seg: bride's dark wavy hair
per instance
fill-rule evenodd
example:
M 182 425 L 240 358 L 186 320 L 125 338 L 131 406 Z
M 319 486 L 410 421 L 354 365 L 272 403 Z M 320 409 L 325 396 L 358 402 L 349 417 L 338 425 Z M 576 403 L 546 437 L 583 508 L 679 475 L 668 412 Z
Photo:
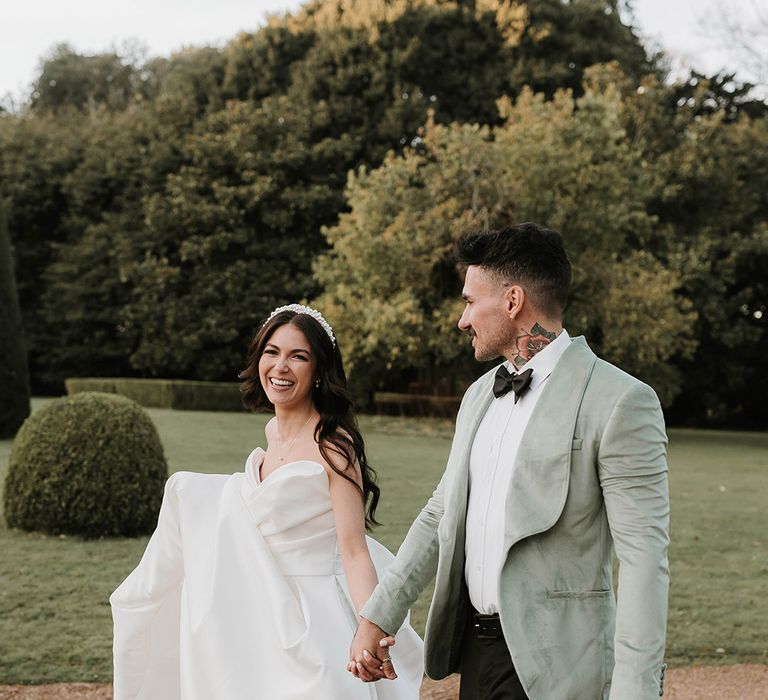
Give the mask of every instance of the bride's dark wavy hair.
M 354 484 L 361 492 L 365 510 L 367 528 L 379 524 L 374 518 L 380 495 L 380 489 L 376 483 L 376 473 L 367 460 L 363 439 L 358 427 L 338 344 L 334 344 L 319 322 L 309 315 L 285 309 L 277 313 L 265 323 L 256 334 L 249 346 L 246 368 L 239 374 L 241 399 L 247 408 L 254 411 L 264 408 L 275 410 L 261 384 L 259 373 L 259 362 L 269 340 L 277 328 L 288 323 L 296 326 L 306 337 L 316 361 L 316 377 L 319 381 L 319 386 L 312 385 L 312 402 L 320 415 L 314 433 L 314 438 L 325 461 L 342 477 Z M 351 472 L 355 461 L 360 465 L 363 485 L 361 490 Z M 331 458 L 331 451 L 347 461 L 344 469 L 337 468 Z

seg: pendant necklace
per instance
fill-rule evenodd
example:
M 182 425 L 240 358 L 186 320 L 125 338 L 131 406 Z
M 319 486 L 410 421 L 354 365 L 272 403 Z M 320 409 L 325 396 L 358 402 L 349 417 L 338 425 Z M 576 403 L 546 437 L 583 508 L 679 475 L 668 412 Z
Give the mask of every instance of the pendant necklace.
M 281 457 L 278 453 L 278 456 L 281 462 L 283 462 L 290 452 L 294 445 L 298 437 L 310 421 L 312 417 L 312 413 L 311 413 L 307 420 L 304 424 L 297 432 L 289 444 L 288 448 Z M 283 440 L 280 434 L 279 421 L 278 422 L 278 438 L 282 447 L 283 444 Z

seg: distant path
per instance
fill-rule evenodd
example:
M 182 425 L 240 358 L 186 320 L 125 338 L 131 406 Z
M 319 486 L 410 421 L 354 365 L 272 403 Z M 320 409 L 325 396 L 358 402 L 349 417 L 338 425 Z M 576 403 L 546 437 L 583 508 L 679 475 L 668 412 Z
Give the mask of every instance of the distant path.
M 664 700 L 768 700 L 768 665 L 745 664 L 732 666 L 679 668 L 668 670 L 665 688 Z M 0 686 L 0 700 L 112 700 L 111 684 L 93 684 L 73 683 L 35 686 Z M 426 680 L 422 688 L 421 700 L 455 700 L 458 696 L 458 677 L 454 676 L 444 681 L 438 682 Z

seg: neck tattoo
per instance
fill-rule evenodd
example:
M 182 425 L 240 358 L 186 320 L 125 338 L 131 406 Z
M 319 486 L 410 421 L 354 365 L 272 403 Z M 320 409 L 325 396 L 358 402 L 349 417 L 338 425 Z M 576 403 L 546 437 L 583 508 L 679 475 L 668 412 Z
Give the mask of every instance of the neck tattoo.
M 529 360 L 553 341 L 557 337 L 555 333 L 546 329 L 537 322 L 531 329 L 529 333 L 524 333 L 515 337 L 516 345 L 515 354 L 512 360 L 515 367 L 519 369 Z
M 279 450 L 278 455 L 280 461 L 283 462 L 290 452 L 299 436 L 309 423 L 313 415 L 311 412 L 303 426 L 297 431 L 287 448 L 281 455 Z M 281 449 L 284 441 L 280 433 L 279 420 L 277 424 L 278 439 Z

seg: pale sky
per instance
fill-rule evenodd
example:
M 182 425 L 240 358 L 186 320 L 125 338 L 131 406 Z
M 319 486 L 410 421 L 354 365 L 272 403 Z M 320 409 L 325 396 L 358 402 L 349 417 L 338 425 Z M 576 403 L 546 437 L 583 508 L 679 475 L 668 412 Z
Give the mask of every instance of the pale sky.
M 145 46 L 149 54 L 166 56 L 185 45 L 222 45 L 241 31 L 253 31 L 261 25 L 267 12 L 283 12 L 293 10 L 301 4 L 300 0 L 120 0 L 2 0 L 0 7 L 0 98 L 10 93 L 16 100 L 28 94 L 41 58 L 57 43 L 66 42 L 82 53 L 99 53 L 132 41 Z M 632 0 L 637 24 L 643 37 L 663 47 L 671 57 L 675 67 L 693 67 L 708 74 L 723 68 L 739 68 L 731 64 L 716 38 L 707 36 L 702 24 L 706 17 L 716 18 L 722 0 Z M 749 16 L 757 6 L 766 8 L 768 0 L 728 0 L 729 11 Z

